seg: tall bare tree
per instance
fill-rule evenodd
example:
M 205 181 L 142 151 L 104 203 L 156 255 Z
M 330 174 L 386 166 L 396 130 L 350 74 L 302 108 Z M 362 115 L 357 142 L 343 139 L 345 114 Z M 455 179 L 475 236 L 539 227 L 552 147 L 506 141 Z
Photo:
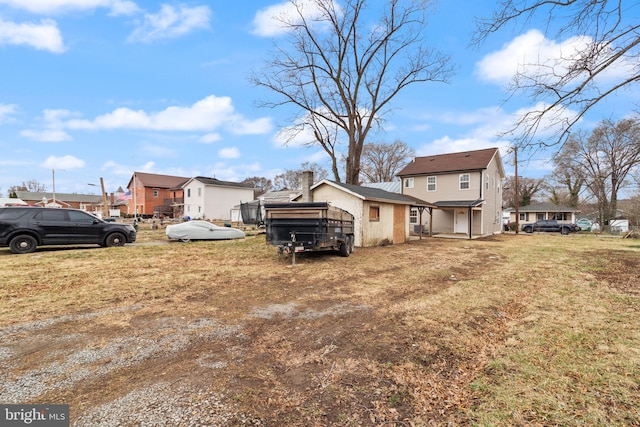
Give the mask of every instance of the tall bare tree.
M 551 180 L 559 185 L 562 190 L 555 188 L 551 189 L 552 198 L 556 197 L 558 201 L 564 201 L 556 204 L 565 204 L 572 207 L 577 207 L 579 203 L 581 194 L 586 185 L 586 177 L 584 171 L 576 165 L 573 155 L 576 151 L 577 140 L 571 136 L 568 141 L 564 143 L 561 150 L 554 155 L 553 162 L 555 166 Z
M 328 172 L 323 167 L 316 163 L 303 162 L 300 169 L 292 170 L 286 170 L 285 172 L 274 177 L 274 185 L 277 190 L 297 190 L 301 189 L 300 182 L 302 172 L 307 171 L 312 171 L 314 174 L 314 182 L 320 181 L 328 176 Z
M 535 200 L 535 196 L 542 192 L 544 181 L 543 179 L 536 179 L 532 178 L 518 177 L 517 184 L 518 206 L 528 206 Z M 503 201 L 505 207 L 516 207 L 516 181 L 515 176 L 507 176 L 504 186 Z
M 387 182 L 392 181 L 396 178 L 396 174 L 409 162 L 411 157 L 415 155 L 415 150 L 399 139 L 390 144 L 382 143 L 368 143 L 364 145 L 362 155 L 361 173 L 362 177 L 361 181 L 368 182 Z
M 479 20 L 476 42 L 480 42 L 492 34 L 518 22 L 529 22 L 537 17 L 543 20 L 542 26 L 547 29 L 545 35 L 555 38 L 568 35 L 581 37 L 582 44 L 577 51 L 551 61 L 535 64 L 522 64 L 524 71 L 518 73 L 513 80 L 512 91 L 528 94 L 533 101 L 541 107 L 527 113 L 518 121 L 514 130 L 519 130 L 518 145 L 551 145 L 562 144 L 568 137 L 574 125 L 589 111 L 603 100 L 614 96 L 622 91 L 630 91 L 640 83 L 640 20 L 638 20 L 639 6 L 636 0 L 609 1 L 605 0 L 502 0 L 493 15 L 487 19 Z M 535 140 L 536 134 L 541 128 L 556 129 L 554 137 L 545 141 Z
M 298 119 L 291 121 L 311 123 L 318 132 L 315 142 L 323 147 L 337 166 L 337 154 L 328 141 L 337 142 L 322 130 L 334 126 L 343 134 L 347 147 L 345 167 L 345 183 L 359 184 L 362 151 L 370 131 L 379 127 L 394 98 L 408 86 L 425 82 L 447 82 L 453 71 L 448 57 L 427 47 L 425 40 L 426 14 L 430 2 L 426 0 L 388 0 L 384 2 L 373 2 L 365 0 L 288 0 L 294 14 L 274 17 L 288 33 L 287 44 L 278 46 L 272 57 L 261 70 L 253 73 L 251 79 L 254 84 L 275 93 L 277 100 L 263 102 L 264 106 L 275 107 L 292 104 L 298 112 Z M 381 6 L 378 21 L 373 23 L 367 7 Z M 335 180 L 341 180 L 334 167 Z
M 599 221 L 605 223 L 616 214 L 619 191 L 629 184 L 629 179 L 634 171 L 640 167 L 640 122 L 636 118 L 617 121 L 604 120 L 593 131 L 589 136 L 585 132 L 573 133 L 563 149 L 565 162 L 571 164 L 571 169 L 585 178 L 585 184 L 598 203 Z

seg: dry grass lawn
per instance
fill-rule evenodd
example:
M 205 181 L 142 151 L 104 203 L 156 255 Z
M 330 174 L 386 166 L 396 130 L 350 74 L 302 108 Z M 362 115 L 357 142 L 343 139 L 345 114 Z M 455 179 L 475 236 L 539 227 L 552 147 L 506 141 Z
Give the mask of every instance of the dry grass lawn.
M 7 403 L 68 403 L 76 416 L 157 382 L 191 384 L 225 395 L 236 416 L 229 418 L 229 426 L 251 418 L 256 425 L 388 425 L 574 426 L 595 425 L 640 426 L 640 243 L 636 240 L 587 235 L 502 235 L 480 240 L 426 239 L 396 246 L 359 248 L 348 259 L 329 254 L 304 254 L 294 267 L 259 235 L 242 241 L 167 243 L 162 230 L 140 230 L 138 243 L 121 248 L 41 248 L 34 254 L 19 256 L 0 248 L 0 331 L 6 339 L 0 346 L 1 377 L 0 400 Z M 25 381 L 35 367 L 55 365 L 67 370 L 35 390 L 15 390 L 6 384 Z M 121 344 L 108 358 L 83 362 L 80 351 L 112 348 L 114 341 Z M 91 370 L 91 375 L 72 374 Z

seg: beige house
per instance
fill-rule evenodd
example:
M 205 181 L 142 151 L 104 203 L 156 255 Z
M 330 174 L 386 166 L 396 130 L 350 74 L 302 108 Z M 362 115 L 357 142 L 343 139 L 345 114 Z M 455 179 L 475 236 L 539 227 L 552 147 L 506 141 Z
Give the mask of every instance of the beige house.
M 376 246 L 385 243 L 394 244 L 405 243 L 410 238 L 410 214 L 411 208 L 419 209 L 432 208 L 432 205 L 423 201 L 410 196 L 386 191 L 380 189 L 335 182 L 325 179 L 309 187 L 308 192 L 303 188 L 303 193 L 293 200 L 300 201 L 328 202 L 334 206 L 345 210 L 354 215 L 354 236 L 355 246 L 362 247 Z
M 470 238 L 502 232 L 502 183 L 505 177 L 502 161 L 498 148 L 480 150 L 431 156 L 415 157 L 398 175 L 402 181 L 402 193 L 429 202 L 435 206 L 430 224 L 428 215 L 423 216 L 422 225 L 435 235 L 440 234 L 456 234 L 465 235 Z M 419 225 L 420 219 L 416 208 L 411 215 L 411 222 Z

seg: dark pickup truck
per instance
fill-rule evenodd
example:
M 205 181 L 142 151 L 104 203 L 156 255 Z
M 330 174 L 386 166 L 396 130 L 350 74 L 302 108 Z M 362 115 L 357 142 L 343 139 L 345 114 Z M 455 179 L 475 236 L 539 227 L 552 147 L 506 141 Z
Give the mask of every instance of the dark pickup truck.
M 541 232 L 559 232 L 564 235 L 567 235 L 571 232 L 577 232 L 581 230 L 581 228 L 575 224 L 569 223 L 562 223 L 555 220 L 540 220 L 536 222 L 531 224 L 522 224 L 522 231 L 529 233 L 533 233 L 534 231 Z

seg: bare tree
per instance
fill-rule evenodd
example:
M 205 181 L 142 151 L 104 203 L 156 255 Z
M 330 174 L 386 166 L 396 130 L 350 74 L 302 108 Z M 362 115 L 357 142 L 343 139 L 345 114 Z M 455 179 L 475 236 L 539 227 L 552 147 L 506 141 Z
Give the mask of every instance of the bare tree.
M 589 135 L 583 132 L 573 133 L 563 149 L 566 164 L 571 163 L 571 169 L 576 171 L 576 174 L 584 176 L 586 186 L 597 202 L 600 222 L 605 223 L 616 214 L 619 191 L 630 183 L 628 178 L 640 167 L 640 125 L 637 119 L 624 119 L 617 122 L 605 120 Z
M 394 180 L 398 172 L 407 164 L 411 157 L 415 155 L 415 150 L 399 139 L 390 144 L 382 143 L 368 143 L 363 146 L 361 172 L 362 177 L 361 181 L 368 182 L 388 182 Z
M 283 173 L 275 176 L 274 181 L 275 188 L 279 190 L 300 190 L 300 181 L 302 172 L 307 171 L 312 171 L 314 174 L 314 182 L 320 181 L 328 176 L 328 172 L 323 167 L 316 163 L 304 162 L 301 166 L 301 168 L 296 170 L 287 170 Z
M 553 37 L 569 34 L 581 37 L 582 44 L 577 51 L 551 61 L 535 64 L 523 64 L 524 70 L 515 76 L 511 89 L 513 93 L 520 92 L 527 94 L 540 108 L 530 111 L 520 119 L 512 131 L 521 130 L 516 142 L 521 146 L 562 144 L 568 137 L 574 125 L 598 103 L 624 90 L 629 91 L 640 82 L 640 27 L 638 3 L 630 0 L 609 1 L 605 0 L 503 0 L 490 19 L 479 20 L 475 42 L 480 42 L 492 34 L 516 22 L 528 22 L 539 15 L 546 23 L 546 35 Z M 536 133 L 543 128 L 556 130 L 552 139 L 545 141 L 535 141 Z
M 364 9 L 381 3 L 364 0 L 287 0 L 294 10 L 294 14 L 275 17 L 288 34 L 288 45 L 277 46 L 272 58 L 259 72 L 255 72 L 251 78 L 255 85 L 269 89 L 277 95 L 278 100 L 264 102 L 263 106 L 274 107 L 292 104 L 298 111 L 299 117 L 311 117 L 316 131 L 333 126 L 343 134 L 347 145 L 345 183 L 359 184 L 362 150 L 370 131 L 381 126 L 383 119 L 396 95 L 412 84 L 426 82 L 446 82 L 453 71 L 448 57 L 426 47 L 424 37 L 426 25 L 425 16 L 430 2 L 426 0 L 387 0 L 377 23 L 372 22 Z M 333 159 L 335 180 L 341 179 L 336 173 L 337 158 L 334 145 L 338 141 L 329 133 L 319 132 L 316 141 Z
M 242 181 L 243 184 L 247 184 L 252 186 L 254 190 L 254 196 L 258 197 L 269 191 L 271 191 L 273 187 L 271 180 L 264 177 L 251 177 L 246 179 Z
M 576 151 L 576 146 L 577 142 L 574 138 L 570 137 L 559 152 L 554 155 L 553 162 L 555 166 L 551 180 L 556 182 L 562 189 L 561 191 L 554 187 L 551 191 L 552 199 L 555 198 L 558 202 L 562 201 L 564 202 L 555 204 L 564 204 L 573 207 L 578 207 L 580 196 L 586 184 L 586 176 L 583 170 L 575 164 L 573 156 Z
M 527 178 L 523 177 L 518 177 L 517 183 L 518 183 L 517 191 L 519 201 L 518 206 L 528 206 L 534 201 L 534 197 L 538 194 L 540 194 L 543 188 L 544 180 L 542 179 Z M 507 176 L 504 186 L 503 199 L 505 207 L 516 207 L 516 181 L 515 176 Z
M 23 181 L 22 185 L 18 185 L 9 187 L 9 193 L 12 193 L 18 191 L 41 192 L 46 192 L 46 185 L 41 183 L 34 179 L 32 179 L 26 182 Z

